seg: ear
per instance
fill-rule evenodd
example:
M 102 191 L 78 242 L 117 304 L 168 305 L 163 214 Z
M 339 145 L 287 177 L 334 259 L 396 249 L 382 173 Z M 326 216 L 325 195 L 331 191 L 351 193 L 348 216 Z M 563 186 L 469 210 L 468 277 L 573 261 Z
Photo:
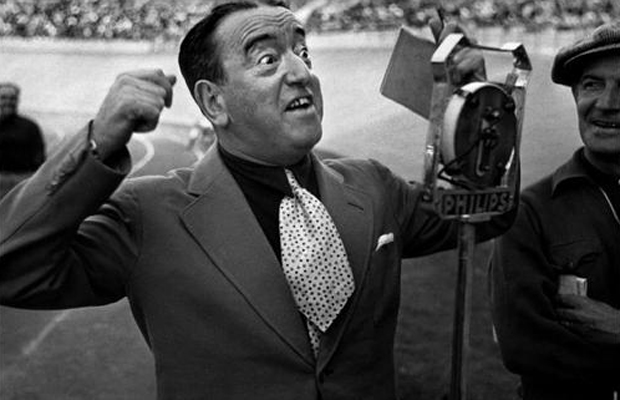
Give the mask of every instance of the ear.
M 229 119 L 225 102 L 220 87 L 216 84 L 208 80 L 203 79 L 196 82 L 194 86 L 194 97 L 203 114 L 212 123 L 214 127 L 224 128 L 228 125 Z

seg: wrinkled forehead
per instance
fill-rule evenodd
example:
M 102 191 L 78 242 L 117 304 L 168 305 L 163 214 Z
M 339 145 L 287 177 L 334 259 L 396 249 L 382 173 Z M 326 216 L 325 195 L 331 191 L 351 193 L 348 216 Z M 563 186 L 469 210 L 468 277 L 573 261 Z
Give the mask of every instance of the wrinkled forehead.
M 221 48 L 230 51 L 234 51 L 245 50 L 255 42 L 264 39 L 272 38 L 277 39 L 285 38 L 297 35 L 305 38 L 305 32 L 302 25 L 291 11 L 283 7 L 261 6 L 260 7 L 236 12 L 225 19 L 218 28 L 218 35 L 220 42 Z
M 584 61 L 581 70 L 581 76 L 596 75 L 603 75 L 620 81 L 620 52 L 616 52 L 612 53 L 606 53 L 592 57 Z

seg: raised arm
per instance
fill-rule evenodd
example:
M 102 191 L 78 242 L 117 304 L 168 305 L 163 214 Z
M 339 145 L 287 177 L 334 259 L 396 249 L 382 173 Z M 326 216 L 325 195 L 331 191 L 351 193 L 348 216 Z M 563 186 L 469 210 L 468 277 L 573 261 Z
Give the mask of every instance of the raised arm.
M 0 218 L 2 225 L 0 232 L 0 304 L 28 308 L 65 308 L 108 303 L 124 296 L 124 278 L 128 267 L 136 255 L 135 204 L 131 197 L 131 191 L 118 192 L 114 202 L 107 201 L 129 171 L 130 161 L 125 145 L 134 132 L 143 132 L 155 128 L 162 108 L 170 105 L 174 77 L 166 76 L 160 70 L 129 72 L 119 76 L 111 88 L 93 122 L 72 137 L 51 157 L 41 167 L 35 175 L 12 190 L 0 203 Z

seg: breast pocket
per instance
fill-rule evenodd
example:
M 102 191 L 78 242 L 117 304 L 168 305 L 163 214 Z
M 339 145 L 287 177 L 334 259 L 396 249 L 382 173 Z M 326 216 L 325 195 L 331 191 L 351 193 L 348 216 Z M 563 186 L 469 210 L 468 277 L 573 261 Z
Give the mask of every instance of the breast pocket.
M 602 248 L 601 244 L 598 240 L 592 239 L 581 239 L 563 243 L 552 244 L 550 248 L 550 257 L 552 265 L 557 269 L 559 274 L 573 274 L 581 276 L 587 276 L 591 270 L 595 267 L 601 258 Z
M 394 311 L 398 308 L 398 304 L 400 288 L 400 267 L 401 261 L 397 243 L 394 241 L 383 245 L 373 251 L 368 271 L 364 285 L 369 296 L 369 304 L 372 304 L 372 319 L 375 326 L 383 323 L 384 318 L 390 319 L 394 315 Z

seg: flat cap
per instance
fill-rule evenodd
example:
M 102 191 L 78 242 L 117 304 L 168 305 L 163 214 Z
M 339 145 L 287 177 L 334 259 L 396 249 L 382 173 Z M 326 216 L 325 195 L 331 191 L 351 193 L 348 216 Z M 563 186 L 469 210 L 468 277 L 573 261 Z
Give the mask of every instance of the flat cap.
M 594 56 L 609 52 L 616 52 L 620 54 L 620 21 L 615 21 L 600 26 L 583 38 L 573 44 L 560 49 L 555 58 L 552 68 L 551 75 L 553 82 L 564 85 L 570 86 L 580 78 L 581 73 L 581 69 L 586 61 Z

